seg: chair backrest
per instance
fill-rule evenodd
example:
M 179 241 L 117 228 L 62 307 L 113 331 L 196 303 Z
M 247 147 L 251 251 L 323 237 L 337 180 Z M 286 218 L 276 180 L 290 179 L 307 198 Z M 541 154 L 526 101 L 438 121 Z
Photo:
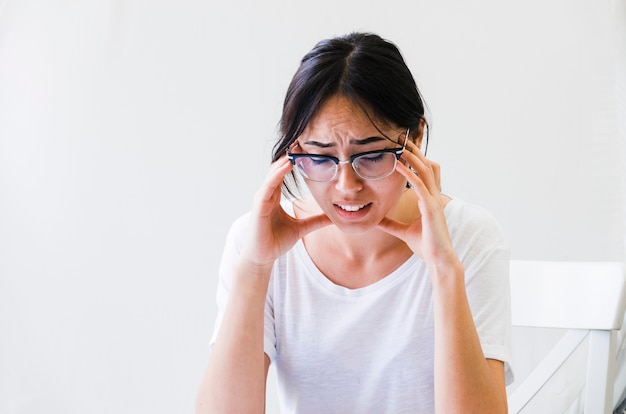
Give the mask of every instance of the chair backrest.
M 512 318 L 513 326 L 566 329 L 570 330 L 527 378 L 509 397 L 509 413 L 518 413 L 525 407 L 585 338 L 589 335 L 589 345 L 584 400 L 585 413 L 591 414 L 610 413 L 613 407 L 613 385 L 616 350 L 616 331 L 621 328 L 626 307 L 626 269 L 623 263 L 615 262 L 560 262 L 512 260 L 510 270 Z

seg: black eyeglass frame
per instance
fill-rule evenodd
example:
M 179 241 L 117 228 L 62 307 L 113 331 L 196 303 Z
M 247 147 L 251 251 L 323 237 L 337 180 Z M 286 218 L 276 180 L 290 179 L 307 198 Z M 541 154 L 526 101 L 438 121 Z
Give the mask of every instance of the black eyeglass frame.
M 338 171 L 338 166 L 341 164 L 345 164 L 350 163 L 353 169 L 356 173 L 360 177 L 366 180 L 377 180 L 385 178 L 391 175 L 395 170 L 395 163 L 393 169 L 386 175 L 379 177 L 371 178 L 362 176 L 354 165 L 354 160 L 360 157 L 374 154 L 389 153 L 394 153 L 397 162 L 405 150 L 409 135 L 410 128 L 407 130 L 403 144 L 401 148 L 390 148 L 359 153 L 350 156 L 348 160 L 341 161 L 336 157 L 327 155 L 309 154 L 297 154 L 291 153 L 288 149 L 286 152 L 289 160 L 295 167 L 296 163 L 296 160 L 300 158 L 313 158 L 329 160 L 333 161 L 336 166 L 333 176 L 327 180 L 315 180 L 305 176 L 304 178 L 311 181 L 320 182 L 330 182 L 336 178 Z

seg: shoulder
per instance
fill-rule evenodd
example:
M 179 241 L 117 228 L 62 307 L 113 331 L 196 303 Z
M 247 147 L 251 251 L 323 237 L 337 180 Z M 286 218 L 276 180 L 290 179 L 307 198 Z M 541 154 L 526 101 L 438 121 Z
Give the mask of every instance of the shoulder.
M 230 250 L 233 251 L 233 250 L 238 254 L 240 253 L 245 240 L 245 238 L 248 233 L 249 226 L 250 220 L 250 212 L 246 212 L 235 219 L 231 224 L 226 236 L 225 247 L 226 251 Z
M 472 273 L 486 266 L 496 267 L 501 270 L 508 265 L 509 251 L 502 229 L 494 216 L 486 208 L 458 199 L 452 199 L 445 208 L 445 212 L 450 235 L 454 247 L 467 272 Z
M 483 207 L 465 201 L 457 198 L 454 198 L 449 201 L 444 210 L 451 235 L 462 233 L 480 233 L 494 237 L 502 237 L 502 230 L 497 220 L 493 214 Z

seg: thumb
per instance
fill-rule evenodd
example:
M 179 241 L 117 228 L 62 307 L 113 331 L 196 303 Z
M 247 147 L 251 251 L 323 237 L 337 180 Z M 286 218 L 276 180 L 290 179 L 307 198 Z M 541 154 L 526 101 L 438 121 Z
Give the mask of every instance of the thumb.
M 320 214 L 318 215 L 309 217 L 298 220 L 299 230 L 299 237 L 301 238 L 310 233 L 321 228 L 331 224 L 331 220 L 324 214 Z
M 398 238 L 398 239 L 405 240 L 405 237 L 408 226 L 407 224 L 399 222 L 399 221 L 386 217 L 378 224 L 378 228 Z

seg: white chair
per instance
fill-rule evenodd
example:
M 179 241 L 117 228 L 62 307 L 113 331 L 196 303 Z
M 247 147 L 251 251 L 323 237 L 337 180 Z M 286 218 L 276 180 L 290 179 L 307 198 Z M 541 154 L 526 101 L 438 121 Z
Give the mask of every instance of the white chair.
M 509 397 L 509 413 L 518 413 L 522 411 L 583 341 L 589 336 L 586 375 L 583 399 L 585 414 L 611 414 L 615 406 L 614 394 L 615 369 L 617 350 L 617 332 L 622 326 L 626 304 L 626 269 L 624 264 L 616 262 L 553 262 L 512 260 L 510 271 L 512 318 L 513 326 L 568 329 L 564 336 L 521 384 L 515 388 Z

